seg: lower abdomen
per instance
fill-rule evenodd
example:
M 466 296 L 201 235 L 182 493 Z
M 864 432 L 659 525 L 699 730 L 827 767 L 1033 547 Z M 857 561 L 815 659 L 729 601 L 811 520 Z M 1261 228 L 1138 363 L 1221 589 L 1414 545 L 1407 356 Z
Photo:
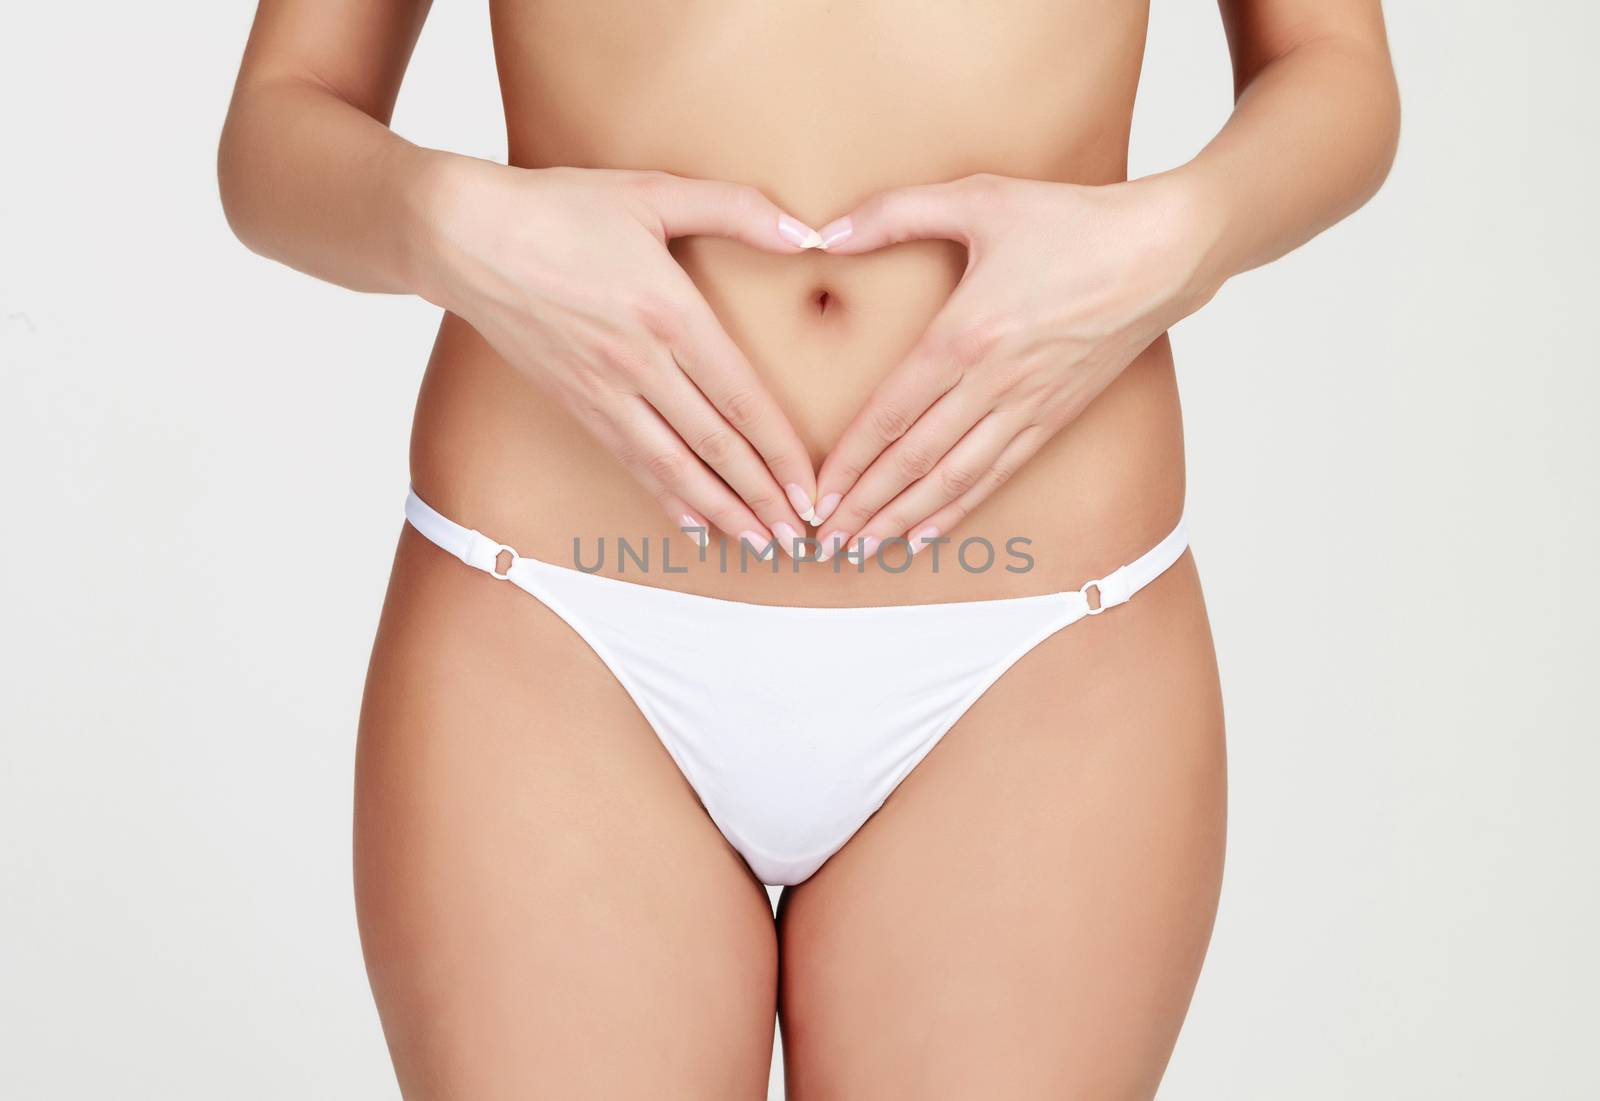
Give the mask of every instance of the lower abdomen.
M 851 605 L 982 599 L 1074 588 L 1152 545 L 1169 531 L 1182 506 L 1184 480 L 1181 421 L 1169 345 L 1164 337 L 1138 358 L 1108 390 L 954 532 L 937 565 L 926 551 L 906 570 L 900 547 L 882 550 L 884 565 L 810 564 L 742 562 L 734 544 L 724 564 L 715 541 L 703 561 L 640 485 L 552 398 L 499 357 L 465 322 L 447 315 L 424 381 L 413 429 L 412 476 L 420 495 L 447 515 L 529 555 L 566 566 L 581 561 L 635 581 L 757 603 Z M 691 240 L 675 246 L 677 256 L 796 428 L 816 467 L 878 383 L 909 351 L 961 276 L 964 255 L 958 246 L 927 241 L 861 257 L 771 257 L 725 241 Z M 616 553 L 622 539 L 647 552 L 648 570 Z M 663 550 L 670 545 L 670 573 L 663 568 Z M 961 541 L 977 540 L 957 557 Z

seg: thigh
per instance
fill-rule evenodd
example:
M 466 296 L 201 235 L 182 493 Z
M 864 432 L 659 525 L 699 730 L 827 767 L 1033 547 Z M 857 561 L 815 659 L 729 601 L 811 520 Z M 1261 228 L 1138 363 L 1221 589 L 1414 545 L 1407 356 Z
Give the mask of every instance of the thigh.
M 626 694 L 575 634 L 552 612 L 513 586 L 471 569 L 405 530 L 368 677 L 358 749 L 355 842 L 358 915 L 369 975 L 404 1096 L 410 1101 L 544 1097 L 758 1098 L 765 1095 L 775 1010 L 776 943 L 768 897 L 718 833 Z
M 1210 935 L 1220 883 L 1225 815 L 1225 772 L 1220 698 L 1209 631 L 1192 559 L 1188 556 L 1128 604 L 1073 625 L 1025 656 L 978 702 L 844 849 L 780 903 L 784 1056 L 791 1097 L 804 1101 L 866 1098 L 1133 1099 L 1153 1096 L 1182 1023 Z

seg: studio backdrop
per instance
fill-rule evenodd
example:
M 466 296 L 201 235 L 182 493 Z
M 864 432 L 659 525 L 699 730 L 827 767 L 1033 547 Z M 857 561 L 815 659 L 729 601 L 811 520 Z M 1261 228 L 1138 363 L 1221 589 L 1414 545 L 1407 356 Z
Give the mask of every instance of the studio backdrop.
M 1597 717 L 1600 361 L 1595 349 L 1598 9 L 1583 1 L 1393 0 L 1388 12 L 1405 113 L 1399 163 L 1371 206 L 1281 263 L 1239 279 L 1175 333 L 1189 441 L 1189 515 L 1220 657 L 1232 761 L 1229 857 L 1215 940 L 1161 1097 L 1237 1101 L 1408 1099 L 1583 1101 L 1600 1097 L 1596 1060 L 1600 721 Z M 355 296 L 249 255 L 227 231 L 215 192 L 214 147 L 254 5 L 243 0 L 16 5 L 0 19 L 0 843 L 0 1097 L 19 1101 L 381 1099 L 397 1096 L 360 958 L 350 887 L 350 790 L 357 704 L 405 492 L 408 419 L 438 314 L 421 300 Z M 1156 0 L 1131 170 L 1147 173 L 1190 157 L 1228 115 L 1232 82 L 1214 5 Z M 395 127 L 418 142 L 498 159 L 505 156 L 485 4 L 436 4 L 400 102 Z

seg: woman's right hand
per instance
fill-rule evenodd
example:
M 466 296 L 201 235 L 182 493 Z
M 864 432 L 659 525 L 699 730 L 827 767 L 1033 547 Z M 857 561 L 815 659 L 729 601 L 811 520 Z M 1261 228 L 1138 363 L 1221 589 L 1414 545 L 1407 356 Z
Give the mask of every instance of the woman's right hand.
M 520 169 L 452 156 L 429 191 L 430 246 L 423 294 L 470 323 L 502 357 L 553 395 L 630 470 L 658 501 L 670 519 L 704 546 L 713 527 L 763 552 L 774 542 L 792 554 L 812 513 L 816 473 L 792 425 L 665 245 L 674 236 L 709 235 L 730 238 L 766 251 L 793 254 L 821 244 L 813 230 L 785 214 L 754 188 L 648 172 L 564 168 Z

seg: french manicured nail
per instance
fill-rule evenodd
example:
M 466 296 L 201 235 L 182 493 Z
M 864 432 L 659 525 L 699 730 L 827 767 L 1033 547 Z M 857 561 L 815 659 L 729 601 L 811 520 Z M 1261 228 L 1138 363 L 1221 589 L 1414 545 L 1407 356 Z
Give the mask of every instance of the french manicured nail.
M 796 529 L 784 522 L 779 522 L 773 526 L 773 531 L 780 548 L 792 558 L 798 558 L 800 553 L 799 543 L 800 536 Z
M 709 544 L 709 526 L 705 521 L 699 520 L 688 514 L 684 514 L 680 519 L 680 528 L 703 549 Z
M 837 554 L 843 545 L 846 538 L 845 533 L 836 531 L 821 539 L 819 545 L 818 562 L 825 562 Z
M 780 235 L 791 244 L 802 249 L 814 249 L 824 247 L 823 237 L 816 230 L 785 214 L 778 218 L 778 228 Z
M 827 520 L 838 506 L 841 500 L 841 494 L 832 493 L 823 497 L 818 503 L 815 510 L 815 523 L 819 525 Z
M 939 534 L 939 530 L 934 527 L 928 527 L 914 536 L 911 541 L 911 551 L 913 555 L 931 543 Z
M 788 499 L 799 515 L 802 520 L 809 524 L 818 519 L 815 514 L 811 499 L 798 484 L 789 484 L 785 488 Z
M 854 563 L 859 564 L 873 557 L 880 544 L 881 540 L 876 537 L 866 536 L 857 540 L 847 557 Z
M 819 247 L 825 249 L 831 248 L 849 238 L 853 231 L 853 223 L 849 217 L 843 217 L 830 223 L 819 232 Z
M 742 532 L 740 539 L 760 560 L 765 561 L 771 557 L 775 550 L 772 539 L 754 530 Z

